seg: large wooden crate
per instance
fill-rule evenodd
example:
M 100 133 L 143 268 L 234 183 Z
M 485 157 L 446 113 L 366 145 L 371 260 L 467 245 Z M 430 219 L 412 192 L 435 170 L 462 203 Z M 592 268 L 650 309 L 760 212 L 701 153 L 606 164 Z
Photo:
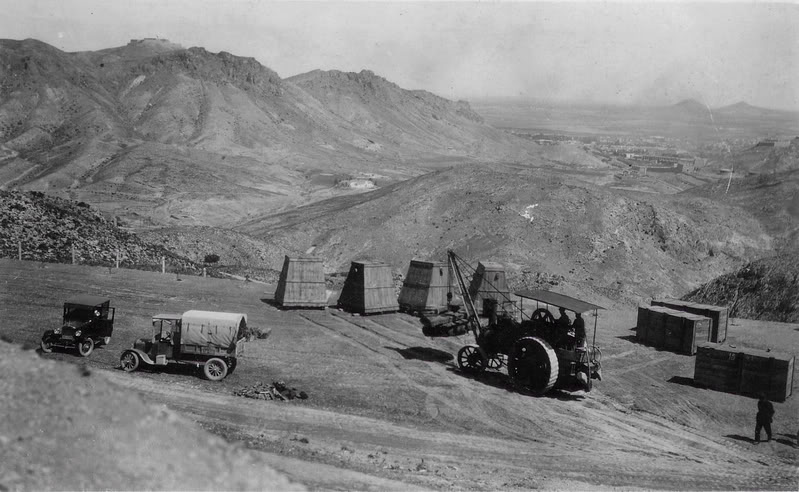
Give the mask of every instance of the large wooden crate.
M 715 390 L 755 397 L 762 393 L 771 401 L 785 401 L 792 393 L 795 356 L 785 353 L 706 343 L 699 344 L 695 364 L 694 380 L 696 384 Z
M 306 257 L 293 257 L 285 256 L 284 263 L 275 293 L 275 302 L 280 305 L 286 307 L 324 308 L 327 304 L 327 294 L 322 260 L 318 258 Z
M 669 299 L 656 299 L 651 301 L 652 306 L 662 306 L 706 317 L 711 320 L 710 331 L 708 341 L 722 344 L 726 339 L 728 326 L 728 307 L 723 307 L 696 303 L 688 301 Z
M 478 266 L 473 277 L 469 287 L 469 293 L 473 300 L 478 313 L 482 314 L 484 311 L 484 301 L 487 299 L 494 299 L 501 310 L 507 305 L 511 298 L 504 268 L 501 264 L 489 262 L 478 262 Z
M 338 301 L 338 307 L 354 313 L 370 314 L 384 312 L 396 312 L 399 308 L 390 265 L 380 262 L 368 261 L 353 261 Z
M 690 355 L 696 354 L 697 342 L 703 342 L 707 340 L 710 327 L 710 320 L 704 317 L 660 306 L 639 306 L 637 332 L 637 338 L 643 343 L 679 353 Z
M 447 262 L 412 260 L 407 271 L 398 299 L 400 309 L 408 312 L 431 313 L 436 313 L 446 309 L 447 299 L 446 295 L 449 290 L 449 276 Z

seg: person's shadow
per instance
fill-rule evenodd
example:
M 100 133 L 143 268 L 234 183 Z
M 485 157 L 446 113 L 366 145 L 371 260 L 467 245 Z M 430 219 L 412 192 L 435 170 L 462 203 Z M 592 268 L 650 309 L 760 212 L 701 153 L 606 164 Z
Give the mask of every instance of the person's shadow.
M 758 441 L 756 441 L 752 438 L 735 434 L 729 434 L 731 435 L 726 435 L 725 437 L 740 441 L 746 442 L 747 443 L 754 444 Z

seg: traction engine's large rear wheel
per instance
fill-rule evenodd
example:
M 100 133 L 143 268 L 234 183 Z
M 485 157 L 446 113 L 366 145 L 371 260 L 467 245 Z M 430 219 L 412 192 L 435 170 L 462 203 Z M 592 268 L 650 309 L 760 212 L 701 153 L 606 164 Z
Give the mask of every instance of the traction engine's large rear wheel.
M 554 349 L 545 341 L 536 337 L 525 337 L 516 341 L 508 358 L 508 372 L 514 383 L 521 388 L 535 395 L 542 395 L 552 389 L 557 379 L 559 371 L 559 365 Z
M 466 345 L 459 350 L 457 357 L 458 364 L 460 369 L 467 373 L 476 374 L 484 371 L 488 365 L 488 361 L 485 355 L 478 345 Z

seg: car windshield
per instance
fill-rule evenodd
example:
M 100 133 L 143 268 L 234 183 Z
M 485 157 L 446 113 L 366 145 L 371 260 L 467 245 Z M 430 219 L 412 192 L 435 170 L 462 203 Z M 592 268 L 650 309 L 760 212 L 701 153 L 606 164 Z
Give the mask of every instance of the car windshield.
M 86 306 L 81 306 L 67 305 L 65 315 L 64 317 L 66 321 L 85 321 L 90 320 L 93 316 L 93 308 Z

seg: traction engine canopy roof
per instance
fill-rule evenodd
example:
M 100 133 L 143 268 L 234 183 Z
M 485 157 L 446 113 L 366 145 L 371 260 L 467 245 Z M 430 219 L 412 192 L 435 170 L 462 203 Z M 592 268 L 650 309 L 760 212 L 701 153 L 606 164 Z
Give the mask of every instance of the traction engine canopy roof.
M 605 309 L 603 307 L 562 294 L 554 292 L 542 290 L 526 290 L 514 293 L 520 297 L 533 300 L 554 306 L 563 308 L 576 313 L 582 313 L 593 310 Z

